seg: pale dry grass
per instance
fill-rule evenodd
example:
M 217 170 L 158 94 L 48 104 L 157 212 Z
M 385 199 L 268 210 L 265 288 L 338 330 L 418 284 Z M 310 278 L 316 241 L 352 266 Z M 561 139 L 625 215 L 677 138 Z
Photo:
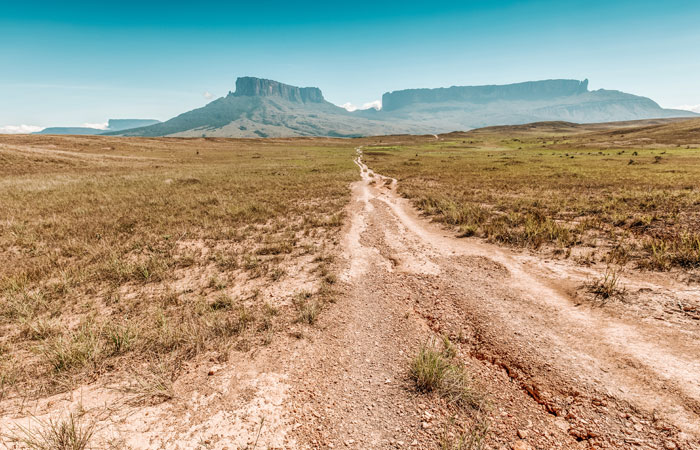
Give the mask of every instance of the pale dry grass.
M 574 249 L 596 249 L 595 261 L 658 270 L 678 269 L 689 270 L 700 268 L 700 120 L 640 126 L 634 124 L 575 126 L 571 124 L 537 124 L 518 127 L 499 127 L 446 135 L 439 141 L 405 137 L 385 140 L 382 144 L 368 142 L 364 147 L 365 161 L 374 171 L 399 179 L 398 190 L 425 213 L 457 230 L 462 236 L 479 236 L 505 245 L 549 250 L 568 258 Z
M 351 182 L 357 178 L 350 142 L 337 140 L 134 139 L 97 137 L 4 136 L 0 138 L 0 199 L 0 259 L 6 262 L 0 266 L 0 396 L 50 393 L 127 368 L 141 374 L 142 386 L 137 383 L 131 388 L 168 398 L 165 380 L 176 378 L 181 362 L 209 352 L 224 360 L 230 350 L 268 344 L 276 332 L 286 331 L 297 318 L 296 306 L 263 302 L 261 292 L 277 292 L 305 279 L 312 287 L 304 322 L 311 324 L 329 297 L 328 280 L 334 280 L 323 255 L 334 251 Z M 149 368 L 165 359 L 173 373 L 155 375 Z M 290 287 L 287 297 L 295 297 Z

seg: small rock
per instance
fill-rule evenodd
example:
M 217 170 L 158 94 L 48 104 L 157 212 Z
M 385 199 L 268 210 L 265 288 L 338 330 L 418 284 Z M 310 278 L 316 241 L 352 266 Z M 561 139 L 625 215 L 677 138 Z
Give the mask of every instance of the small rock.
M 528 432 L 525 430 L 520 429 L 516 431 L 518 432 L 517 433 L 518 437 L 522 439 L 526 439 L 528 436 Z
M 525 441 L 518 441 L 512 445 L 512 450 L 533 450 L 531 446 Z
M 431 425 L 428 423 L 424 421 L 423 420 L 422 425 L 421 423 L 423 429 L 426 429 L 430 428 Z
M 344 442 L 346 446 L 350 446 L 356 442 L 352 439 L 349 439 Z
M 667 450 L 673 450 L 677 449 L 677 445 L 672 441 L 666 441 L 664 445 L 664 448 Z
M 215 371 L 213 370 L 209 370 L 207 374 L 209 376 L 213 376 L 215 373 Z

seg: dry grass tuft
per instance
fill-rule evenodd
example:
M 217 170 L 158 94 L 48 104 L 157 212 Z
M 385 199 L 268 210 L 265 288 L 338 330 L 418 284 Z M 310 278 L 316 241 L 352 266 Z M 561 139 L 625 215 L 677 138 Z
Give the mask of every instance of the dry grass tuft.
M 25 427 L 19 425 L 6 437 L 12 442 L 32 450 L 84 450 L 88 448 L 91 439 L 95 431 L 95 423 L 84 423 L 79 415 L 71 413 L 66 418 L 56 419 L 50 419 L 45 422 L 37 419 L 35 424 L 30 424 Z
M 440 440 L 440 450 L 481 450 L 486 448 L 486 439 L 490 430 L 490 422 L 484 414 L 478 414 L 476 419 L 469 425 L 463 425 L 461 428 L 457 427 L 457 432 L 443 435 Z
M 592 281 L 588 287 L 590 292 L 594 294 L 596 298 L 607 300 L 613 298 L 623 298 L 625 294 L 625 289 L 620 286 L 620 269 L 610 266 L 609 266 L 602 277 L 596 280 Z
M 410 374 L 418 390 L 422 392 L 435 392 L 454 404 L 462 406 L 474 406 L 478 405 L 477 397 L 471 387 L 471 381 L 463 366 L 455 359 L 456 351 L 452 343 L 447 338 L 443 338 L 440 344 L 434 339 L 429 341 L 421 346 L 417 354 L 411 362 Z
M 320 301 L 314 297 L 313 293 L 309 292 L 302 292 L 297 295 L 294 302 L 297 309 L 297 322 L 313 325 L 316 321 L 319 314 L 321 312 L 322 306 Z

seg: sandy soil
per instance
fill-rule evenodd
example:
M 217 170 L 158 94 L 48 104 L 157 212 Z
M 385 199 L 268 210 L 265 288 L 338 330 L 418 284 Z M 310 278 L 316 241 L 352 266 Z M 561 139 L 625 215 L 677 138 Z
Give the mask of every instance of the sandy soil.
M 356 160 L 363 179 L 354 184 L 337 270 L 341 273 L 338 301 L 325 310 L 316 325 L 274 340 L 271 346 L 233 355 L 228 362 L 195 367 L 178 382 L 178 395 L 171 401 L 150 406 L 130 406 L 123 397 L 105 387 L 92 386 L 29 405 L 3 405 L 2 431 L 79 407 L 98 424 L 95 442 L 102 447 L 250 449 L 279 448 L 436 448 L 449 433 L 455 410 L 436 396 L 416 393 L 408 374 L 409 363 L 417 348 L 431 337 L 444 333 L 458 346 L 458 357 L 472 375 L 474 388 L 489 401 L 485 413 L 491 426 L 484 449 L 700 449 L 700 317 L 694 313 L 700 305 L 700 287 L 684 279 L 663 274 L 627 273 L 623 280 L 629 300 L 599 304 L 580 287 L 603 269 L 584 268 L 567 261 L 514 252 L 470 238 L 460 239 L 417 214 L 396 192 L 396 181 L 377 175 L 362 163 L 360 148 Z

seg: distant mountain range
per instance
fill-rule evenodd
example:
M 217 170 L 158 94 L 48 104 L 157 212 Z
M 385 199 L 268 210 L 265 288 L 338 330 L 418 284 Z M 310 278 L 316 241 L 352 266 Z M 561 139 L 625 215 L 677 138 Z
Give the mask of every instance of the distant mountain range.
M 587 123 L 674 117 L 695 117 L 699 115 L 683 110 L 664 109 L 650 99 L 614 90 L 588 90 L 588 80 L 546 80 L 503 85 L 471 86 L 454 86 L 449 88 L 401 90 L 384 94 L 382 98 L 382 108 L 350 112 L 325 100 L 320 89 L 314 87 L 300 88 L 275 81 L 251 77 L 237 78 L 235 91 L 202 107 L 182 114 L 165 122 L 138 128 L 109 131 L 103 134 L 130 136 L 233 137 L 270 137 L 315 136 L 349 137 L 406 133 L 415 134 L 442 133 L 498 125 L 514 125 L 540 121 L 563 121 Z
M 338 137 L 351 137 L 376 134 L 387 134 L 408 132 L 408 128 L 403 123 L 397 125 L 379 118 L 366 117 L 353 113 L 326 101 L 319 88 L 302 88 L 288 85 L 274 81 L 248 77 L 237 78 L 235 91 L 202 107 L 182 114 L 165 122 L 151 126 L 108 134 L 131 136 L 165 136 L 198 137 L 204 136 L 235 137 L 327 136 Z
M 105 133 L 122 131 L 128 129 L 147 126 L 159 123 L 161 122 L 157 120 L 147 119 L 109 119 L 106 129 L 86 127 L 51 127 L 47 128 L 33 134 L 71 135 L 97 135 Z

